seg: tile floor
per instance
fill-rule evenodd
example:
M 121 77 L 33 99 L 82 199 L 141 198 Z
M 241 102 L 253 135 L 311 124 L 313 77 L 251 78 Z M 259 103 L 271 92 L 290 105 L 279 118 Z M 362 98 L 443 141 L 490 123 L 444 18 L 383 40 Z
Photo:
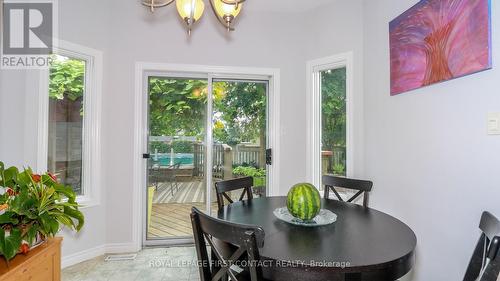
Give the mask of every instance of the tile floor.
M 103 256 L 63 269 L 62 274 L 62 281 L 136 281 L 140 280 L 155 281 L 195 281 L 199 280 L 198 268 L 195 267 L 196 259 L 195 249 L 192 247 L 172 247 L 170 248 L 151 248 L 145 249 L 138 253 L 136 259 L 132 261 L 105 261 Z

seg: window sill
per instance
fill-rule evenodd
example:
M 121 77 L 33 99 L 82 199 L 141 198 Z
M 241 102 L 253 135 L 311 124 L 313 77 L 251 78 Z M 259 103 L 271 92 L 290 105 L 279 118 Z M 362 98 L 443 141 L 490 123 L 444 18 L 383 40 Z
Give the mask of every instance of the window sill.
M 100 202 L 95 198 L 85 195 L 78 195 L 76 199 L 77 203 L 82 206 L 79 208 L 84 209 L 94 207 L 100 205 Z

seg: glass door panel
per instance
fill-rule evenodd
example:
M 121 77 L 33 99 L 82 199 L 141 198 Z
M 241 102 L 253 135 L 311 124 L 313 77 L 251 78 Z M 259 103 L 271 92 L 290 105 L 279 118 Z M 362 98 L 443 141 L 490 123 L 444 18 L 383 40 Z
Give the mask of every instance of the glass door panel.
M 212 115 L 213 144 L 212 153 L 212 170 L 211 213 L 216 214 L 217 208 L 214 184 L 218 181 L 250 176 L 253 177 L 254 185 L 253 192 L 255 198 L 266 194 L 267 176 L 266 154 L 267 140 L 267 103 L 268 81 L 222 80 L 213 80 L 212 93 L 213 110 Z M 242 191 L 229 194 L 234 201 L 238 201 Z
M 147 170 L 147 229 L 146 240 L 155 240 L 171 238 L 191 238 L 192 234 L 190 215 L 191 207 L 195 206 L 202 210 L 206 210 L 206 184 L 205 171 L 206 151 L 205 146 L 208 81 L 204 79 L 192 79 L 149 76 L 148 81 L 148 95 L 149 99 L 148 124 L 149 129 L 148 140 L 149 156 Z

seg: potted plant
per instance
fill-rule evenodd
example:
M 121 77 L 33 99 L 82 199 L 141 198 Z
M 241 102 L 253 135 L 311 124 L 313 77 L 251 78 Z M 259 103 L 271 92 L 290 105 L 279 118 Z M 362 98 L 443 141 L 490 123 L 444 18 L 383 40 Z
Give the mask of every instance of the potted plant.
M 256 195 L 260 197 L 264 195 L 265 194 L 266 176 L 266 170 L 264 169 L 258 168 L 251 166 L 238 166 L 234 168 L 233 169 L 233 175 L 237 177 L 253 177 L 254 185 L 253 190 Z
M 76 201 L 76 195 L 71 187 L 61 184 L 53 174 L 47 172 L 41 175 L 33 173 L 32 168 L 27 168 L 22 171 L 15 167 L 5 168 L 4 163 L 0 162 L 0 255 L 4 257 L 7 263 L 19 253 L 25 254 L 48 238 L 53 237 L 59 232 L 62 225 L 78 232 L 84 226 L 84 217 L 79 209 L 79 205 Z

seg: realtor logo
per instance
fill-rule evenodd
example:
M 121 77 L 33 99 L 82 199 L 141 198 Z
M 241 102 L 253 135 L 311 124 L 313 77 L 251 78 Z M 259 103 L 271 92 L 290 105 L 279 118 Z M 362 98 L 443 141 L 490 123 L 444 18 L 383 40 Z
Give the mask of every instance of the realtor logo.
M 54 4 L 51 0 L 46 2 L 40 1 L 10 1 L 6 0 L 3 5 L 2 28 L 2 51 L 1 68 L 39 68 L 48 67 L 50 60 L 49 55 L 53 53 L 54 29 Z

